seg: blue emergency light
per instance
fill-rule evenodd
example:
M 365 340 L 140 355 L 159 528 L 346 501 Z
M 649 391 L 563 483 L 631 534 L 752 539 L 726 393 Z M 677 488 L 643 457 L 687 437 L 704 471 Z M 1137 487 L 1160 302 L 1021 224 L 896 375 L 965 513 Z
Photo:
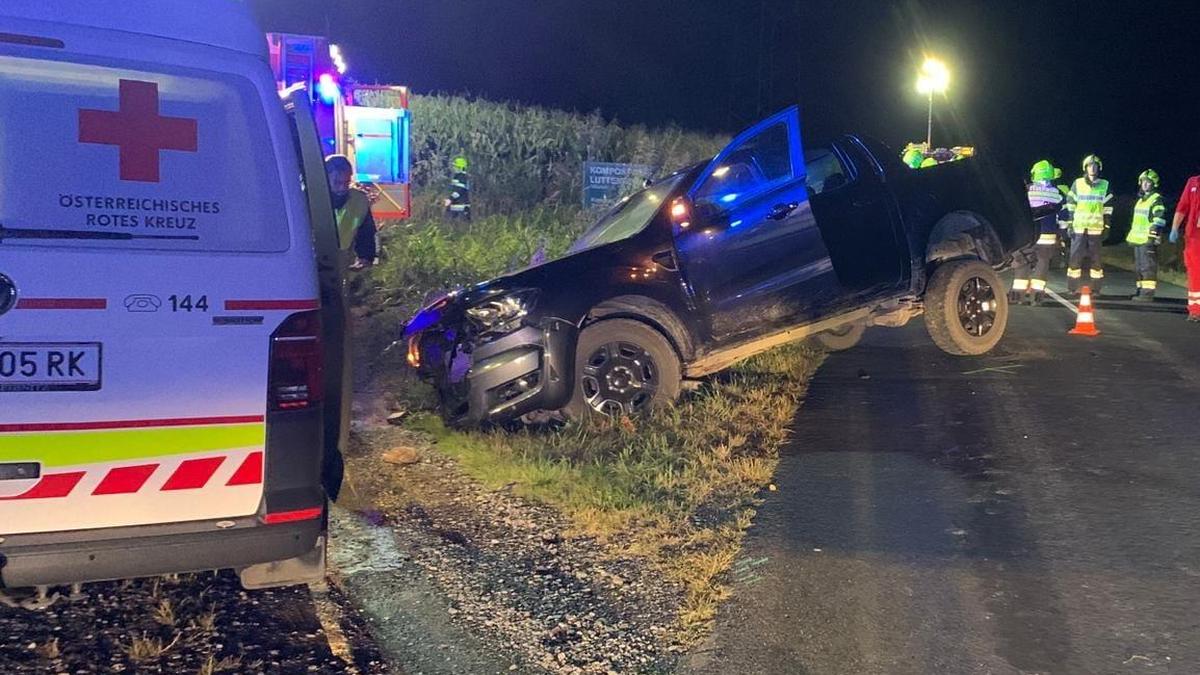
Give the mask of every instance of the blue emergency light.
M 340 95 L 340 87 L 331 73 L 324 73 L 319 76 L 317 86 L 317 93 L 323 103 L 333 105 Z

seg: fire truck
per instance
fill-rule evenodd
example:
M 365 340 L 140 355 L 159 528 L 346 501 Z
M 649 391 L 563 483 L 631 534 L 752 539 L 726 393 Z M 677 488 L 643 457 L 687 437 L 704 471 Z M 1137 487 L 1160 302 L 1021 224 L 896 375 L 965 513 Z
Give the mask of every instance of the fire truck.
M 412 117 L 409 108 L 409 93 L 406 87 L 394 85 L 361 84 L 348 74 L 346 60 L 339 46 L 320 36 L 280 33 L 267 33 L 270 62 L 280 91 L 303 87 L 309 94 L 322 149 L 327 154 L 346 154 L 355 168 L 354 181 L 372 197 L 372 211 L 377 221 L 407 219 L 411 214 L 409 131 Z

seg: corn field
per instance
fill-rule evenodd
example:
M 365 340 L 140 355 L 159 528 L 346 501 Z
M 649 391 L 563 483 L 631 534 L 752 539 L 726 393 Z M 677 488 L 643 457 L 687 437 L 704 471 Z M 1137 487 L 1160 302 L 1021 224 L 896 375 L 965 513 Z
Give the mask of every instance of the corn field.
M 418 213 L 433 205 L 435 196 L 446 190 L 452 158 L 460 154 L 469 158 L 472 181 L 472 207 L 476 214 L 517 212 L 536 207 L 574 206 L 580 204 L 583 185 L 582 169 L 585 161 L 640 163 L 657 167 L 660 175 L 712 156 L 728 140 L 718 136 L 688 132 L 673 127 L 652 130 L 638 125 L 626 126 L 614 121 L 606 121 L 597 113 L 585 115 L 531 106 L 446 95 L 418 95 L 410 99 L 413 121 L 411 132 L 413 177 Z

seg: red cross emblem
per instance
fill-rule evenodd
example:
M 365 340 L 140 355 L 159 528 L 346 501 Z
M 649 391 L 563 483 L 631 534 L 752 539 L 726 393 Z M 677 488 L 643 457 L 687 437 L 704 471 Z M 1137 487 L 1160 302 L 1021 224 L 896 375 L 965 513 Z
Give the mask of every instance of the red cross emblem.
M 160 150 L 171 150 L 193 152 L 197 150 L 197 120 L 192 118 L 164 117 L 159 115 L 158 83 L 122 79 L 119 83 L 119 111 L 79 109 L 79 142 L 114 145 L 119 147 L 119 174 L 121 180 L 148 182 L 160 182 Z

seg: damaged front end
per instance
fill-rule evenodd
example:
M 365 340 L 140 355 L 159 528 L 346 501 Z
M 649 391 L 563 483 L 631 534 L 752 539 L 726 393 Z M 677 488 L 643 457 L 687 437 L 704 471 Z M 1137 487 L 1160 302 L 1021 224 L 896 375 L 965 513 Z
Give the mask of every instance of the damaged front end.
M 538 313 L 539 289 L 520 288 L 512 289 L 478 287 L 449 294 L 420 311 L 404 329 L 409 365 L 417 369 L 421 378 L 433 384 L 438 392 L 443 416 L 449 425 L 463 427 L 505 422 L 538 410 L 557 410 L 568 403 L 577 328 L 569 322 Z

